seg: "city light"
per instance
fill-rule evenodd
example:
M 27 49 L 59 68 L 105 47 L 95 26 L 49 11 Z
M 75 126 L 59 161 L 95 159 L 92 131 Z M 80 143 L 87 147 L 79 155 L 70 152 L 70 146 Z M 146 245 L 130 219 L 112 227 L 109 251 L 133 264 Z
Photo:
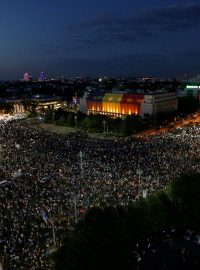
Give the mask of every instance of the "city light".
M 186 88 L 189 89 L 200 89 L 200 86 L 194 85 L 187 85 Z
M 25 81 L 30 81 L 30 77 L 31 77 L 29 73 L 27 71 L 25 74 L 24 72 L 23 79 Z

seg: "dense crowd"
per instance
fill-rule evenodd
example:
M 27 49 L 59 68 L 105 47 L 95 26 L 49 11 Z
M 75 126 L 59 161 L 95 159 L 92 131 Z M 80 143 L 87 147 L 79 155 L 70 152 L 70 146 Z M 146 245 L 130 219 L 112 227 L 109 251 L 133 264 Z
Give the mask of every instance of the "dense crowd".
M 6 269 L 51 269 L 52 263 L 48 256 L 54 246 L 52 228 L 55 230 L 57 248 L 61 245 L 66 227 L 73 226 L 74 221 L 79 218 L 91 206 L 117 205 L 126 205 L 144 194 L 148 195 L 160 188 L 165 188 L 167 183 L 174 177 L 186 171 L 200 171 L 200 126 L 177 129 L 172 133 L 166 133 L 138 140 L 132 138 L 107 140 L 92 139 L 78 134 L 61 135 L 30 127 L 27 122 L 12 122 L 1 125 L 0 134 L 0 227 L 0 261 Z

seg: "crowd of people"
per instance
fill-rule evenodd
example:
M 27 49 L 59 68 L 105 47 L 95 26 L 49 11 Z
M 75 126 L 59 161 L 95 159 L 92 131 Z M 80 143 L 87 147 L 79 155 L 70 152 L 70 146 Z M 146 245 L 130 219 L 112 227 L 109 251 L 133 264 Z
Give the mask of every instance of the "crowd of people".
M 94 206 L 117 205 L 126 205 L 136 200 L 141 196 L 149 195 L 158 189 L 165 188 L 169 181 L 184 172 L 194 171 L 200 172 L 200 125 L 177 129 L 173 132 L 140 139 L 128 138 L 110 139 L 93 139 L 77 134 L 61 135 L 45 131 L 40 128 L 36 129 L 31 127 L 27 121 L 1 123 L 0 134 L 0 244 L 0 261 L 5 269 L 9 270 L 20 269 L 51 269 L 53 262 L 49 254 L 61 245 L 66 229 L 71 226 L 90 208 Z

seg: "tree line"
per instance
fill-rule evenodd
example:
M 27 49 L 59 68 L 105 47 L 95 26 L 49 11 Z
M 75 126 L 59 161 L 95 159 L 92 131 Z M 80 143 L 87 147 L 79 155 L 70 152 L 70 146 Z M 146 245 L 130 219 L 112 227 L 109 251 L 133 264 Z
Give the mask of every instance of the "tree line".
M 128 135 L 136 133 L 144 130 L 150 128 L 153 124 L 153 119 L 150 115 L 148 118 L 144 119 L 137 115 L 133 115 L 123 118 L 119 118 L 113 119 L 105 115 L 98 114 L 94 115 L 94 114 L 87 115 L 80 112 L 74 113 L 76 112 L 69 112 L 64 110 L 60 108 L 56 111 L 50 110 L 46 112 L 45 117 L 45 123 L 55 123 L 56 125 L 67 126 L 73 127 L 83 131 L 92 132 L 103 133 L 117 135 Z

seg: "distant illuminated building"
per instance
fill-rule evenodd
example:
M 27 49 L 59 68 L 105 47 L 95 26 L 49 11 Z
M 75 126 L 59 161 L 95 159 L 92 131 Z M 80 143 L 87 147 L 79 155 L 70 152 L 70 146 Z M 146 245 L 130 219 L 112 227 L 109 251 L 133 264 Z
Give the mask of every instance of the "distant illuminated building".
M 76 105 L 78 104 L 79 100 L 77 96 L 77 93 L 75 93 L 75 96 L 73 98 L 73 104 Z
M 30 74 L 26 72 L 25 74 L 24 72 L 23 80 L 26 81 L 30 81 L 31 76 L 30 75 Z
M 184 96 L 191 96 L 199 99 L 200 95 L 200 84 L 198 83 L 191 83 L 187 85 L 186 86 L 184 90 Z
M 43 72 L 41 72 L 39 77 L 39 81 L 45 81 L 46 79 L 45 73 Z

